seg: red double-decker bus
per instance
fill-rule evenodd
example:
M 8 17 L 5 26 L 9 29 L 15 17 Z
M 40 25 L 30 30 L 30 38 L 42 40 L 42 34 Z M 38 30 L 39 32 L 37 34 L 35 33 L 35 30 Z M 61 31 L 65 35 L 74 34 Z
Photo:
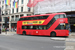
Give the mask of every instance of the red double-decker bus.
M 26 16 L 22 16 L 17 23 L 17 34 L 31 35 L 36 35 L 49 36 L 68 36 L 69 34 L 69 32 L 67 28 L 69 27 L 67 27 L 68 23 L 68 20 L 65 13 L 54 13 L 52 14 L 44 14 L 38 15 Z

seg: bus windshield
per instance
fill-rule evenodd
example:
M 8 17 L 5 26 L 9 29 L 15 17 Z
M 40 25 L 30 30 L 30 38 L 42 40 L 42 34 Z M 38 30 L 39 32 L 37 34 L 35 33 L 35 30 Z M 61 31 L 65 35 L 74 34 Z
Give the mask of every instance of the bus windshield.
M 69 25 L 64 23 L 59 24 L 56 28 L 57 29 L 61 29 L 62 30 L 67 29 L 68 30 L 69 29 Z

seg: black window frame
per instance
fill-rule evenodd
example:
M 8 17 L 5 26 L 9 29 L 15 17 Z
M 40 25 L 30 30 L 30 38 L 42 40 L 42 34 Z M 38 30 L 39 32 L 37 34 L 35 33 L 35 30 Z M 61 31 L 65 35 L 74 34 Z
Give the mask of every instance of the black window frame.
M 12 13 L 14 13 L 14 7 L 12 10 Z
M 2 4 L 4 4 L 4 1 L 2 1 Z
M 16 12 L 18 12 L 18 8 L 16 8 Z
M 21 7 L 21 12 L 23 12 L 23 7 Z
M 24 2 L 24 0 L 21 0 L 21 4 L 25 3 Z
M 28 6 L 28 12 L 32 11 L 31 10 L 30 6 L 29 8 Z
M 45 15 L 45 16 L 43 16 L 43 18 L 41 18 L 41 16 L 36 16 L 36 17 L 26 17 L 26 18 L 20 18 L 19 21 L 23 21 L 23 20 L 39 20 L 39 19 L 47 19 L 49 17 L 49 15 Z M 44 18 L 45 17 L 45 18 Z

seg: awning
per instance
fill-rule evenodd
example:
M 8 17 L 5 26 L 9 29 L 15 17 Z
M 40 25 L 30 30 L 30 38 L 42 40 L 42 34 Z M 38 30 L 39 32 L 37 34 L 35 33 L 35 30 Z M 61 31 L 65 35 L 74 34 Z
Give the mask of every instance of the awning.
M 67 17 L 75 17 L 75 14 L 70 14 L 72 15 L 67 15 Z

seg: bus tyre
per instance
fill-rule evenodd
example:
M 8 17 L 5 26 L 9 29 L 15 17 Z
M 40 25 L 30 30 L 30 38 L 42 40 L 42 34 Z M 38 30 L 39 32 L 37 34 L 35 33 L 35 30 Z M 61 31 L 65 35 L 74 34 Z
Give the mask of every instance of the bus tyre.
M 56 33 L 55 32 L 51 32 L 51 35 L 49 36 L 54 37 L 56 36 Z
M 26 35 L 26 31 L 23 31 L 23 35 Z

